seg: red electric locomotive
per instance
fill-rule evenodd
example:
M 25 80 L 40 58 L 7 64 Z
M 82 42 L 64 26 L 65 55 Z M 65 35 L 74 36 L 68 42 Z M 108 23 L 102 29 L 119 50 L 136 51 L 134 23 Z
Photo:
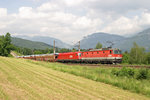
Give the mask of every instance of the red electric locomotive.
M 121 50 L 117 49 L 107 48 L 101 48 L 103 49 L 91 50 L 86 52 L 82 52 L 81 57 L 82 62 L 99 63 L 120 63 L 122 61 L 122 57 Z
M 117 49 L 107 48 L 101 48 L 103 49 L 89 50 L 91 51 L 81 52 L 73 52 L 63 53 L 59 53 L 57 56 L 56 61 L 61 62 L 73 62 L 88 63 L 120 63 L 122 61 L 122 57 L 121 50 Z
M 59 53 L 56 58 L 56 61 L 61 62 L 80 62 L 80 60 L 81 52 L 70 52 L 66 53 Z

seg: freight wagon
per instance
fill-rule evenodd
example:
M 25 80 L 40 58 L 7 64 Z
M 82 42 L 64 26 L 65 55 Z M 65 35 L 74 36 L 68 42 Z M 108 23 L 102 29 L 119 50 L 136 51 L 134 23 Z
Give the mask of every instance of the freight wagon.
M 30 59 L 40 61 L 44 61 L 55 62 L 55 59 L 57 55 L 57 53 L 55 54 L 44 54 L 34 55 L 20 56 L 16 57 L 19 58 Z

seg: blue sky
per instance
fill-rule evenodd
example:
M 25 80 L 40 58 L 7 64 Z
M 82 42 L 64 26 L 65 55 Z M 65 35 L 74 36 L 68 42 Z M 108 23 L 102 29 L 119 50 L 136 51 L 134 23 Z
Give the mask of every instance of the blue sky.
M 96 32 L 103 32 L 125 36 L 131 36 L 144 29 L 149 28 L 150 24 L 150 5 L 149 7 L 150 1 L 148 0 L 0 0 L 0 34 L 4 34 L 9 31 L 13 36 L 21 35 L 34 36 L 48 36 L 57 38 L 62 40 L 66 42 L 78 41 L 83 37 Z
M 38 1 L 34 0 L 0 0 L 0 7 L 3 8 L 7 8 L 8 9 L 8 13 L 11 13 L 18 12 L 18 9 L 23 6 L 32 7 L 34 8 L 38 6 L 42 3 L 47 1 L 49 0 L 42 0 Z

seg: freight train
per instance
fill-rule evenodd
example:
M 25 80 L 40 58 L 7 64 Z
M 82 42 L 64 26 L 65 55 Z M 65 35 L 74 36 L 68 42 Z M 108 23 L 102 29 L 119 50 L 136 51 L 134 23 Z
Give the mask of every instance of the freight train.
M 105 63 L 109 64 L 116 63 L 121 63 L 122 59 L 122 57 L 121 50 L 114 48 L 116 49 L 110 48 L 103 48 L 101 49 L 95 49 L 87 51 L 70 52 L 64 53 L 47 54 L 37 55 L 20 56 L 17 57 L 20 58 L 31 59 L 41 61 L 60 62 L 67 63 L 69 62 L 76 63 L 100 63 L 105 64 Z

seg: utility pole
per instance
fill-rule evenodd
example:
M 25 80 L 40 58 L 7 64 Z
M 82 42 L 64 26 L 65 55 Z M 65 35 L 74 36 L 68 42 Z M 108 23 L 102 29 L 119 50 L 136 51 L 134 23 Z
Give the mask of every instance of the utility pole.
M 80 53 L 80 40 L 79 42 L 78 50 Z
M 53 50 L 54 55 L 55 53 L 55 41 L 54 39 Z
M 76 48 L 78 48 L 79 53 L 80 51 L 80 41 L 76 42 L 77 43 L 73 46 Z
M 55 60 L 55 41 L 54 39 L 53 51 L 54 57 L 54 62 Z

